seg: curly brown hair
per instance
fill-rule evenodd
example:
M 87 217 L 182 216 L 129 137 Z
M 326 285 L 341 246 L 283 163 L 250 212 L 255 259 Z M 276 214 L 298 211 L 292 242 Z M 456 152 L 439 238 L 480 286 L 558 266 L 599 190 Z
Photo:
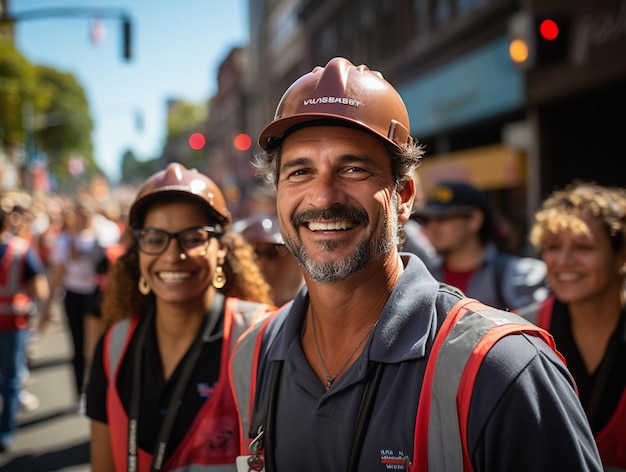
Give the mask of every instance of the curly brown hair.
M 102 325 L 103 329 L 122 319 L 142 316 L 151 310 L 155 304 L 155 297 L 153 293 L 142 295 L 137 288 L 140 274 L 139 267 L 139 254 L 133 237 L 126 234 L 125 240 L 128 241 L 127 249 L 110 268 L 107 276 L 108 282 L 104 291 L 101 305 L 102 311 Z M 252 246 L 245 241 L 241 236 L 227 227 L 225 233 L 219 238 L 228 248 L 223 267 L 226 278 L 226 285 L 220 290 L 224 295 L 241 299 L 274 305 L 270 292 L 270 287 L 265 280 L 257 263 Z
M 569 230 L 575 234 L 588 235 L 589 229 L 585 223 L 579 218 L 579 214 L 587 214 L 601 221 L 610 239 L 614 252 L 619 252 L 626 244 L 626 189 L 621 187 L 614 187 L 602 186 L 595 183 L 575 181 L 549 195 L 535 215 L 533 227 L 530 232 L 530 242 L 539 250 L 546 237 L 564 230 Z

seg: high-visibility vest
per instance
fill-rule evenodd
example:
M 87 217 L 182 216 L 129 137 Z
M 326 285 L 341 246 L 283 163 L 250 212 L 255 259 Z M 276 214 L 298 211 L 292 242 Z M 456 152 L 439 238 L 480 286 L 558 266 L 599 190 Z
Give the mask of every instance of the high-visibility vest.
M 561 358 L 549 333 L 515 314 L 487 306 L 473 299 L 464 298 L 451 309 L 437 334 L 428 360 L 418 405 L 414 439 L 414 464 L 407 467 L 407 472 L 446 471 L 456 471 L 472 472 L 472 468 L 467 445 L 467 434 L 469 411 L 474 383 L 483 360 L 490 348 L 501 339 L 507 335 L 524 333 L 540 337 Z M 251 441 L 247 436 L 251 422 L 258 364 L 264 333 L 271 322 L 282 310 L 289 309 L 289 305 L 267 317 L 264 322 L 252 326 L 237 344 L 231 363 L 231 379 L 240 413 L 241 455 L 250 454 L 249 445 Z
M 239 437 L 237 411 L 228 379 L 228 366 L 230 355 L 236 341 L 245 330 L 263 316 L 269 310 L 267 305 L 227 297 L 224 318 L 224 331 L 221 355 L 220 373 L 215 390 L 199 411 L 190 429 L 176 449 L 163 466 L 163 470 L 175 470 L 179 472 L 231 472 L 235 470 L 235 460 L 238 453 Z M 105 335 L 103 356 L 105 371 L 109 380 L 107 392 L 107 406 L 110 436 L 116 470 L 126 470 L 128 457 L 128 435 L 129 417 L 123 406 L 116 387 L 120 365 L 139 322 L 137 318 L 119 321 Z M 150 470 L 152 454 L 137 447 L 138 472 L 146 472 Z M 219 442 L 219 447 L 213 447 L 213 440 Z M 226 435 L 222 434 L 224 431 L 233 432 Z
M 0 332 L 27 329 L 29 323 L 29 319 L 33 306 L 32 298 L 26 293 L 24 284 L 22 280 L 27 252 L 30 246 L 28 241 L 18 236 L 12 236 L 8 243 L 0 264 Z
M 613 415 L 603 428 L 595 435 L 595 439 L 603 465 L 608 470 L 619 470 L 626 471 L 626 389 L 624 389 Z M 549 331 L 552 321 L 553 309 L 555 298 L 551 296 L 538 305 L 536 310 L 524 314 L 525 318 L 535 323 L 540 327 Z

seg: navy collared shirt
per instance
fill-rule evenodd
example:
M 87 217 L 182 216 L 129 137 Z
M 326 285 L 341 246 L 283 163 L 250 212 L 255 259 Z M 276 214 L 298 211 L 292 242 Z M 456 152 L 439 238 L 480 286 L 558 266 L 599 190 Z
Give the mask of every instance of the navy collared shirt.
M 327 391 L 310 367 L 300 344 L 300 336 L 308 305 L 307 287 L 300 291 L 289 311 L 285 310 L 272 321 L 265 334 L 258 373 L 254 423 L 258 425 L 269 400 L 271 361 L 280 361 L 284 363 L 278 387 L 275 428 L 272 434 L 278 471 L 298 470 L 304 472 L 346 470 L 353 441 L 358 413 L 366 383 L 366 372 L 370 361 L 384 363 L 384 369 L 360 455 L 358 471 L 405 470 L 403 457 L 412 458 L 416 416 L 427 357 L 438 329 L 451 307 L 464 296 L 454 288 L 440 285 L 415 255 L 402 254 L 405 269 L 382 312 L 379 323 L 361 355 Z M 486 357 L 478 374 L 470 411 L 468 439 L 470 454 L 476 471 L 499 470 L 515 471 L 576 470 L 602 470 L 593 439 L 567 370 L 551 349 L 536 337 L 522 334 L 508 336 L 497 343 Z

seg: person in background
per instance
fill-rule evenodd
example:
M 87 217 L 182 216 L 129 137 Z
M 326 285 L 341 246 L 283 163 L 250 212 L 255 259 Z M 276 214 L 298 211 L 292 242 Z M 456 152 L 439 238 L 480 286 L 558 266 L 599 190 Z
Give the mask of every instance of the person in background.
M 258 261 L 264 276 L 271 288 L 272 298 L 276 306 L 281 306 L 285 303 L 292 300 L 304 282 L 301 269 L 297 261 L 284 245 L 276 216 L 256 214 L 234 224 L 234 230 L 240 233 L 253 247 Z
M 581 401 L 597 443 L 604 467 L 608 470 L 626 470 L 626 313 L 624 287 L 626 276 L 626 189 L 585 182 L 574 182 L 548 196 L 536 213 L 530 235 L 531 242 L 539 251 L 546 264 L 548 280 L 552 293 L 545 301 L 520 309 L 519 313 L 551 332 L 577 384 Z
M 102 304 L 103 322 L 108 328 L 98 344 L 87 390 L 86 414 L 91 420 L 91 465 L 94 472 L 118 470 L 152 471 L 161 470 L 233 470 L 239 443 L 237 414 L 228 379 L 228 362 L 232 346 L 249 323 L 272 308 L 269 288 L 255 262 L 252 248 L 231 227 L 231 216 L 221 189 L 205 175 L 174 162 L 144 181 L 130 209 L 128 228 L 133 236 L 125 251 L 111 268 Z
M 545 265 L 539 258 L 523 257 L 501 252 L 493 241 L 493 218 L 486 195 L 474 186 L 461 182 L 442 182 L 435 186 L 427 195 L 424 204 L 415 213 L 416 217 L 422 224 L 426 235 L 438 254 L 438 260 L 428 266 L 435 279 L 458 288 L 466 295 L 494 307 L 513 311 L 528 304 L 545 299 L 548 294 Z
M 47 269 L 50 264 L 50 257 L 56 245 L 57 240 L 63 229 L 64 216 L 63 211 L 63 200 L 57 197 L 51 196 L 46 203 L 45 214 L 47 218 L 47 224 L 39 231 L 38 242 L 40 255 L 43 262 Z
M 106 254 L 107 245 L 120 237 L 119 232 L 113 235 L 109 233 L 118 229 L 112 222 L 108 227 L 108 234 L 103 234 L 99 231 L 94 219 L 97 211 L 97 201 L 88 195 L 82 195 L 64 209 L 64 229 L 59 235 L 50 257 L 49 278 L 52 293 L 56 300 L 62 299 L 65 313 L 71 334 L 73 351 L 72 363 L 77 400 L 76 405 L 78 409 L 82 409 L 84 400 L 83 396 L 85 383 L 91 363 L 96 342 L 100 333 L 100 278 L 97 267 L 102 267 Z
M 412 212 L 415 192 L 412 176 L 424 151 L 410 135 L 408 112 L 398 92 L 378 72 L 340 57 L 297 79 L 282 96 L 274 119 L 261 132 L 256 166 L 261 176 L 276 185 L 277 213 L 285 245 L 301 264 L 306 283 L 292 302 L 253 327 L 240 339 L 230 366 L 243 429 L 253 441 L 243 442 L 241 462 L 257 468 L 264 461 L 265 471 L 383 471 L 387 470 L 448 471 L 601 471 L 598 452 L 571 378 L 548 333 L 518 316 L 465 298 L 457 289 L 438 282 L 415 254 L 398 252 L 404 224 Z
M 2 398 L 2 405 L 0 417 L 0 452 L 6 451 L 12 444 L 14 431 L 17 427 L 16 417 L 20 407 L 20 396 L 27 354 L 30 320 L 38 303 L 45 304 L 49 297 L 49 287 L 45 269 L 37 253 L 28 241 L 8 230 L 4 211 L 0 210 L 0 386 L 0 394 Z
M 435 248 L 426 235 L 423 226 L 414 215 L 424 203 L 424 195 L 420 177 L 417 170 L 413 176 L 415 187 L 415 193 L 414 210 L 410 218 L 404 223 L 404 230 L 406 238 L 400 249 L 403 252 L 409 252 L 415 254 L 423 261 L 427 268 L 429 268 L 436 263 L 437 255 Z
M 38 300 L 35 298 L 29 318 L 29 327 L 26 334 L 26 352 L 22 359 L 22 365 L 20 368 L 20 375 L 22 387 L 19 394 L 20 408 L 26 411 L 31 411 L 37 409 L 40 405 L 40 399 L 35 395 L 27 390 L 26 386 L 32 382 L 32 378 L 30 372 L 30 365 L 32 361 L 32 356 L 35 349 L 35 344 L 38 333 L 47 323 L 48 317 L 43 323 L 38 317 L 40 308 Z M 6 223 L 5 230 L 24 241 L 37 255 L 42 262 L 41 253 L 37 238 L 34 233 L 33 228 L 33 224 L 34 216 L 32 210 L 32 203 L 28 205 L 25 201 L 24 204 L 15 204 L 9 213 Z

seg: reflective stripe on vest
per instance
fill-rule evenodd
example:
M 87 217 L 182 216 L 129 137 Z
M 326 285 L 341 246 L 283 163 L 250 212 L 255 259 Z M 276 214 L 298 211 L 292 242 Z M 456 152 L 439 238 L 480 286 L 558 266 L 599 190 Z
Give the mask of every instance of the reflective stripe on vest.
M 268 313 L 263 322 L 260 321 L 250 327 L 238 341 L 231 359 L 229 371 L 230 382 L 234 393 L 240 421 L 240 454 L 245 455 L 250 453 L 248 446 L 251 441 L 249 435 L 253 406 L 260 350 L 266 329 L 277 314 L 290 309 L 293 302 L 289 302 L 279 309 Z
M 526 333 L 540 337 L 562 358 L 556 350 L 552 337 L 544 330 L 512 313 L 488 307 L 472 299 L 463 299 L 451 309 L 435 339 L 427 365 L 418 406 L 414 442 L 414 471 L 472 471 L 467 448 L 467 425 L 474 382 L 485 355 L 494 344 L 503 337 L 510 334 Z M 240 413 L 242 437 L 249 427 L 254 398 L 260 349 L 266 329 L 272 319 L 289 306 L 276 312 L 263 323 L 252 327 L 239 342 L 231 362 L 231 379 Z M 241 442 L 241 454 L 250 454 L 246 446 L 251 441 L 244 436 Z
M 412 470 L 421 472 L 432 471 L 472 471 L 467 444 L 467 430 L 470 405 L 475 378 L 485 356 L 497 341 L 510 334 L 526 333 L 540 337 L 562 358 L 556 350 L 552 337 L 544 330 L 512 313 L 492 308 L 472 299 L 463 299 L 451 309 L 435 339 L 427 365 L 418 406 L 415 435 L 414 452 L 415 464 Z
M 117 372 L 133 334 L 138 324 L 139 318 L 123 320 L 115 324 L 109 331 L 105 339 L 104 354 L 105 371 L 109 381 L 109 390 L 107 394 L 107 407 L 124 415 L 115 387 Z M 227 297 L 225 306 L 224 333 L 224 339 L 228 345 L 222 347 L 222 352 L 231 353 L 239 335 L 271 308 L 266 305 Z M 179 446 L 166 463 L 171 471 L 184 472 L 234 472 L 234 458 L 231 463 L 211 464 L 194 463 L 179 465 L 178 457 L 187 447 L 186 438 Z M 126 442 L 123 447 L 127 449 L 127 439 L 128 419 L 126 415 L 123 424 L 114 425 L 110 419 L 109 423 L 112 447 L 119 449 L 114 445 L 119 443 L 119 437 L 124 437 Z M 126 453 L 122 454 L 114 450 L 113 454 L 117 464 L 125 470 Z M 138 449 L 139 464 L 149 464 L 152 457 L 143 450 Z M 220 364 L 227 376 L 228 360 L 224 358 Z M 222 387 L 229 388 L 228 380 L 221 382 Z M 198 421 L 194 421 L 192 429 L 198 425 Z M 230 391 L 225 398 L 232 398 Z M 232 405 L 233 418 L 236 416 Z M 206 410 L 207 404 L 202 408 Z

